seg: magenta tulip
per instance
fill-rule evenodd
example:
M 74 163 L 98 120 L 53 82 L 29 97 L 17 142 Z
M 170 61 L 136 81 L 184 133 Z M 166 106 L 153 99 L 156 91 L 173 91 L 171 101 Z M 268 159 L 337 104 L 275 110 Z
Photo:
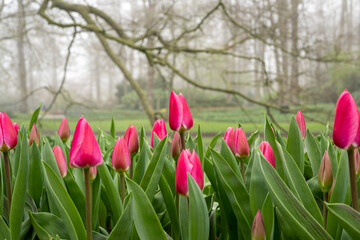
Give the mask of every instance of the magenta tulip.
M 124 138 L 127 144 L 128 148 L 130 154 L 134 154 L 134 153 L 138 152 L 139 146 L 138 136 L 137 131 L 135 125 L 130 125 L 127 129 L 124 135 Z
M 13 125 L 16 131 L 17 134 L 20 129 L 19 125 L 17 125 L 19 124 L 15 122 Z M 0 112 L 0 114 L 1 114 L 1 113 Z
M 38 129 L 35 123 L 33 123 L 33 125 L 29 135 L 29 143 L 30 147 L 33 143 L 35 141 L 36 144 L 39 145 L 40 143 L 40 133 L 39 135 Z
M 103 160 L 101 152 L 99 146 L 92 130 L 90 126 L 87 122 L 83 115 L 79 120 L 75 129 L 74 136 L 72 141 L 70 150 L 69 163 L 71 167 L 80 168 L 87 168 L 95 166 L 102 164 Z
M 238 126 L 235 130 L 231 127 L 229 127 L 226 132 L 224 138 L 224 139 L 231 150 L 236 157 L 246 157 L 250 154 L 248 142 L 245 134 L 242 128 L 238 128 Z
M 265 158 L 275 169 L 275 156 L 272 148 L 268 141 L 262 141 L 259 147 Z
M 192 128 L 193 124 L 193 119 L 190 110 L 184 97 L 180 92 L 178 96 L 173 92 L 175 91 L 171 91 L 170 97 L 169 110 L 169 124 L 171 129 L 175 131 L 183 132 Z
M 251 232 L 251 240 L 265 240 L 266 238 L 266 234 L 265 227 L 262 216 L 260 212 L 260 210 L 259 209 L 253 221 Z
M 67 165 L 66 161 L 65 156 L 60 146 L 56 145 L 52 150 L 54 154 L 56 160 L 60 173 L 63 178 L 67 175 Z
M 179 133 L 178 132 L 174 132 L 173 138 L 171 144 L 170 153 L 173 158 L 176 159 L 179 157 L 182 147 L 181 138 Z
M 118 138 L 118 139 L 115 144 L 113 151 L 112 158 L 112 162 L 113 168 L 117 171 L 123 172 L 127 171 L 130 167 L 131 165 L 131 161 L 130 154 L 128 149 L 127 144 L 124 139 L 125 138 Z
M 93 181 L 96 177 L 97 175 L 97 167 L 90 167 L 89 170 L 90 179 Z
M 306 135 L 306 126 L 304 117 L 301 111 L 299 110 L 295 118 L 296 121 L 300 131 L 302 138 L 304 139 Z
M 67 141 L 70 137 L 70 128 L 67 120 L 65 116 L 61 123 L 58 130 L 58 134 L 61 139 L 65 144 Z
M 226 142 L 230 149 L 233 152 L 234 156 L 236 152 L 235 149 L 235 143 L 234 139 L 235 135 L 235 129 L 234 131 L 233 127 L 229 127 L 226 131 L 224 137 L 225 142 Z
M 331 162 L 330 158 L 327 151 L 325 150 L 320 166 L 318 174 L 318 179 L 319 185 L 321 188 L 323 192 L 328 192 L 330 189 L 332 185 L 333 178 Z
M 11 120 L 5 112 L 0 113 L 0 151 L 2 152 L 6 152 L 14 148 L 17 144 L 17 134 L 18 132 L 11 121 Z
M 336 105 L 334 125 L 333 132 L 333 138 L 334 144 L 340 148 L 347 149 L 354 143 L 358 132 L 359 122 L 359 113 L 355 102 L 353 98 L 349 92 L 345 89 L 339 97 Z
M 192 154 L 191 154 L 190 150 L 186 149 L 181 152 L 181 153 L 178 160 L 176 169 L 175 180 L 175 187 L 177 192 L 182 195 L 188 196 L 188 190 L 187 173 L 191 173 L 190 174 L 198 185 L 201 190 L 203 189 L 204 185 L 204 178 L 201 163 L 198 156 L 194 150 Z
M 164 138 L 167 134 L 166 126 L 164 120 L 162 119 L 158 119 L 160 120 L 156 120 L 153 126 L 152 132 L 151 135 L 151 143 L 150 141 L 151 147 L 154 147 L 154 132 L 160 140 Z

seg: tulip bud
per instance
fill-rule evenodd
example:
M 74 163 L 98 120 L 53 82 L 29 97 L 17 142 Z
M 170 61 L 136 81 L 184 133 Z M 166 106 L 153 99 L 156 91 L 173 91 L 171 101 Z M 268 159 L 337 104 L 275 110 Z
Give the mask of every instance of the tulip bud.
M 16 147 L 17 143 L 17 136 L 18 130 L 17 132 L 14 126 L 7 114 L 4 112 L 0 113 L 0 151 L 2 152 L 6 152 Z
M 67 175 L 67 165 L 66 161 L 65 156 L 60 146 L 56 145 L 52 150 L 56 160 L 60 173 L 63 178 Z
M 125 172 L 126 171 L 130 168 L 131 164 L 131 160 L 129 151 L 126 143 L 124 139 L 125 138 L 119 138 L 116 142 L 113 151 L 112 158 L 112 162 L 113 168 L 117 171 Z
M 166 127 L 165 123 L 163 119 L 158 119 L 160 120 L 156 120 L 153 126 L 153 127 L 151 135 L 151 143 L 150 141 L 151 147 L 154 147 L 154 132 L 160 140 L 164 138 L 167 134 Z
M 295 118 L 296 121 L 300 131 L 302 138 L 304 139 L 306 135 L 306 126 L 304 118 L 302 112 L 299 110 Z
M 170 97 L 169 110 L 169 124 L 171 129 L 175 131 L 183 132 L 191 129 L 193 125 L 193 119 L 189 108 L 185 98 L 184 97 L 180 92 L 178 96 L 173 92 L 175 91 L 171 91 Z
M 235 129 L 234 131 L 233 127 L 229 127 L 226 131 L 224 137 L 225 142 L 226 142 L 230 149 L 233 153 L 235 156 L 235 143 L 234 139 L 235 135 Z
M 178 160 L 176 169 L 175 180 L 175 187 L 177 192 L 182 195 L 188 196 L 188 190 L 187 173 L 191 173 L 190 174 L 198 185 L 201 190 L 203 189 L 204 185 L 204 178 L 201 163 L 198 156 L 194 150 L 192 154 L 191 154 L 190 150 L 186 149 L 181 152 L 181 153 Z
M 275 169 L 275 156 L 272 148 L 268 141 L 262 141 L 259 147 L 265 158 Z
M 35 123 L 34 122 L 29 136 L 29 143 L 30 147 L 33 143 L 35 141 L 36 144 L 39 145 L 40 143 L 40 136 L 38 130 L 38 129 Z
M 334 144 L 340 148 L 347 149 L 354 143 L 356 137 L 358 132 L 359 122 L 359 114 L 358 109 L 354 100 L 350 93 L 345 89 L 339 97 L 336 105 L 335 116 L 333 131 L 333 138 Z
M 95 179 L 97 175 L 97 167 L 90 167 L 89 169 L 89 173 L 90 179 L 91 181 L 95 180 Z
M 245 134 L 242 128 L 238 128 L 238 126 L 235 130 L 231 127 L 229 127 L 225 133 L 224 139 L 230 149 L 236 157 L 245 157 L 249 155 L 249 147 L 247 139 Z
M 260 212 L 260 210 L 259 209 L 253 221 L 251 232 L 251 240 L 266 240 L 266 234 L 265 227 L 262 216 Z
M 127 129 L 124 135 L 124 138 L 127 144 L 129 152 L 131 155 L 137 152 L 138 152 L 139 144 L 137 132 L 135 125 L 130 125 Z
M 95 166 L 102 164 L 103 160 L 101 152 L 99 146 L 92 130 L 90 126 L 87 122 L 83 115 L 79 120 L 75 129 L 74 136 L 71 145 L 69 157 L 69 163 L 71 167 L 78 168 L 87 168 Z
M 70 137 L 70 130 L 68 122 L 66 118 L 65 116 L 61 123 L 58 130 L 58 134 L 63 142 L 66 143 L 67 141 Z
M 357 147 L 354 151 L 354 155 L 355 167 L 356 175 L 359 175 L 360 173 L 360 156 L 358 148 Z
M 18 123 L 15 122 L 13 125 L 16 131 L 17 134 L 20 128 L 18 124 Z
M 181 138 L 179 133 L 177 132 L 175 132 L 173 136 L 173 138 L 171 144 L 170 153 L 173 158 L 176 159 L 179 157 L 182 147 Z
M 321 188 L 324 193 L 328 192 L 331 187 L 333 178 L 331 163 L 330 158 L 327 151 L 325 150 L 320 166 L 318 176 L 318 181 Z

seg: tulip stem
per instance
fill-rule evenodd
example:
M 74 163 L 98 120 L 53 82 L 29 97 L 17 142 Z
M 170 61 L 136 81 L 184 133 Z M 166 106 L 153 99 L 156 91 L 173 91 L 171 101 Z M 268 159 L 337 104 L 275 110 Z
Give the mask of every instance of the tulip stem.
M 180 150 L 182 150 L 186 149 L 185 138 L 184 132 L 179 132 L 180 134 L 182 149 Z
M 122 172 L 120 172 L 120 195 L 122 203 L 124 202 L 125 196 L 125 182 L 124 173 Z
M 323 223 L 324 229 L 326 229 L 327 221 L 327 213 L 326 202 L 328 202 L 328 192 L 324 192 L 323 195 Z
M 348 153 L 349 166 L 350 178 L 351 193 L 352 201 L 352 207 L 357 211 L 359 211 L 358 194 L 357 190 L 356 173 L 355 167 L 354 150 L 349 148 Z
M 92 228 L 91 217 L 92 219 L 91 212 L 91 186 L 90 179 L 89 168 L 85 168 L 84 170 L 85 184 L 86 206 L 86 224 L 87 236 L 87 240 L 91 240 L 92 238 Z
M 8 152 L 3 152 L 4 158 L 5 177 L 6 179 L 6 189 L 7 193 L 8 207 L 9 216 L 10 216 L 11 202 L 12 198 L 11 185 L 10 168 L 9 158 L 8 156 Z

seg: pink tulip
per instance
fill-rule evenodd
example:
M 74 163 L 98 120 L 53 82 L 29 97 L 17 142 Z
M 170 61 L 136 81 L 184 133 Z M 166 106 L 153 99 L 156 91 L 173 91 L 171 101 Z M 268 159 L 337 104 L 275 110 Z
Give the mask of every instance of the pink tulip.
M 5 112 L 1 113 L 0 111 L 0 151 L 2 152 L 6 152 L 16 147 L 17 143 L 17 134 L 18 132 L 11 121 L 11 120 Z
M 175 91 L 171 91 L 170 97 L 169 110 L 169 124 L 171 129 L 175 131 L 178 131 L 183 132 L 191 129 L 193 125 L 193 121 L 191 113 L 186 101 L 184 97 L 180 92 L 178 96 L 173 92 Z
M 92 181 L 96 178 L 97 174 L 97 167 L 90 167 L 89 170 L 90 181 L 91 179 Z
M 259 147 L 265 158 L 275 169 L 275 156 L 272 148 L 268 141 L 262 141 Z
M 87 168 L 99 165 L 103 163 L 102 155 L 99 146 L 92 130 L 90 126 L 87 122 L 83 115 L 79 120 L 76 127 L 71 145 L 70 151 L 69 162 L 70 166 L 76 168 Z
M 349 92 L 345 89 L 339 97 L 336 105 L 334 125 L 333 132 L 333 138 L 334 144 L 340 148 L 347 149 L 354 143 L 358 132 L 359 124 L 359 113 L 355 102 L 353 98 Z
M 33 125 L 29 135 L 29 143 L 30 147 L 33 143 L 35 141 L 36 144 L 39 145 L 40 143 L 40 136 L 38 130 L 38 129 L 35 123 L 33 123 Z
M 160 140 L 164 138 L 167 134 L 166 127 L 165 123 L 163 119 L 158 119 L 160 120 L 156 120 L 153 126 L 152 132 L 151 135 L 151 147 L 154 147 L 154 132 Z
M 299 110 L 295 118 L 296 121 L 298 125 L 302 138 L 304 139 L 306 135 L 306 126 L 304 118 L 302 112 Z
M 175 132 L 173 136 L 173 139 L 171 143 L 170 153 L 173 158 L 176 159 L 179 157 L 182 147 L 182 145 L 180 135 L 178 132 Z
M 15 122 L 13 125 L 16 131 L 17 134 L 20 128 L 18 124 L 18 123 Z M 0 112 L 0 114 L 1 114 L 1 113 Z
M 130 125 L 127 129 L 124 135 L 124 138 L 127 144 L 130 154 L 134 154 L 134 153 L 138 152 L 139 146 L 138 136 L 137 131 L 135 125 Z
M 318 174 L 318 181 L 321 188 L 323 192 L 328 192 L 330 189 L 332 185 L 333 178 L 331 162 L 330 158 L 327 151 L 325 150 L 320 166 Z
M 67 120 L 65 116 L 61 123 L 58 130 L 58 134 L 61 139 L 65 144 L 67 141 L 70 137 L 70 128 Z
M 190 174 L 198 185 L 201 190 L 203 189 L 204 185 L 204 178 L 201 163 L 198 156 L 194 150 L 192 154 L 191 154 L 190 150 L 186 149 L 181 152 L 181 153 L 177 163 L 175 178 L 175 185 L 176 191 L 180 194 L 187 196 L 188 196 L 188 190 L 187 173 L 189 172 Z
M 112 162 L 113 168 L 117 171 L 125 172 L 126 171 L 130 168 L 131 164 L 131 160 L 129 151 L 126 143 L 124 139 L 125 138 L 118 138 L 118 139 L 115 144 L 113 151 L 112 158 Z
M 56 160 L 60 173 L 63 178 L 67 175 L 67 165 L 66 161 L 65 156 L 60 146 L 56 145 L 52 150 L 54 154 Z
M 236 157 L 244 157 L 248 156 L 250 152 L 248 142 L 245 134 L 242 128 L 238 128 L 238 126 L 235 130 L 231 127 L 229 127 L 226 132 L 224 138 L 224 139 L 231 150 Z
M 259 209 L 253 221 L 251 232 L 251 240 L 265 240 L 266 238 L 266 234 L 265 227 L 262 216 L 260 212 L 260 210 Z

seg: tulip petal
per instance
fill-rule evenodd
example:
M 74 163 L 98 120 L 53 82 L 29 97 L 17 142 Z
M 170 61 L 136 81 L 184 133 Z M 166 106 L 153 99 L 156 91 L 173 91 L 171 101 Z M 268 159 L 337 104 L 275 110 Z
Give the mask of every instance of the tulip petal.
M 2 140 L 0 137 L 0 144 L 1 142 L 0 149 L 2 151 L 8 151 L 14 148 L 17 144 L 17 132 L 13 124 L 8 116 L 4 111 L 0 116 L 0 125 L 2 133 L 3 134 L 0 134 L 2 136 Z
M 192 166 L 191 171 L 190 169 L 190 174 L 198 185 L 201 190 L 203 189 L 204 185 L 204 177 L 202 168 L 200 160 L 198 156 L 195 151 L 194 149 L 193 152 L 189 160 Z
M 234 140 L 235 134 L 235 129 L 234 131 L 233 127 L 229 127 L 226 131 L 224 137 L 224 139 L 227 144 L 234 155 L 236 155 L 235 146 L 235 138 Z
M 128 170 L 130 168 L 131 162 L 130 154 L 128 150 L 127 144 L 124 139 L 125 138 L 118 138 L 118 140 L 116 142 L 113 150 L 112 161 L 113 168 L 117 171 L 121 171 L 124 172 Z
M 190 162 L 189 159 L 189 153 L 191 153 L 187 150 L 184 150 L 180 155 L 179 159 L 178 159 L 175 177 L 175 186 L 176 190 L 179 194 L 186 195 L 188 194 L 187 171 L 188 173 L 191 168 Z
M 306 135 L 306 125 L 302 112 L 299 110 L 295 118 L 296 121 L 298 125 L 302 138 L 304 139 Z
M 65 142 L 70 138 L 70 128 L 67 120 L 65 116 L 61 123 L 58 130 L 58 134 L 64 143 Z
M 52 150 L 54 154 L 59 170 L 62 177 L 65 177 L 67 174 L 67 165 L 66 161 L 65 156 L 60 146 L 56 145 Z
M 181 102 L 183 111 L 182 120 L 182 127 L 185 129 L 183 130 L 188 130 L 192 128 L 193 124 L 193 120 L 192 115 L 189 108 L 186 100 L 182 93 L 181 94 L 180 92 L 178 97 Z
M 171 129 L 175 131 L 178 131 L 181 127 L 181 126 L 183 119 L 183 105 L 180 99 L 174 92 L 175 91 L 171 91 L 170 97 L 169 108 L 169 124 Z
M 235 138 L 235 151 L 237 156 L 240 157 L 244 157 L 249 155 L 249 147 L 247 139 L 245 134 L 242 128 L 240 127 L 241 128 L 236 128 L 235 133 L 234 140 Z

